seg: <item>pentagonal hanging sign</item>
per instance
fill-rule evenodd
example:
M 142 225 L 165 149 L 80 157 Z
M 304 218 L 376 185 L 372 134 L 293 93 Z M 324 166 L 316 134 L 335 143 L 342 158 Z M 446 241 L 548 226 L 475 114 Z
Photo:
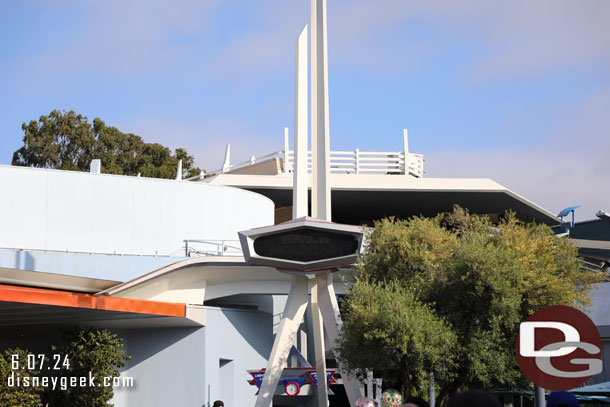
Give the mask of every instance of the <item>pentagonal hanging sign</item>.
M 276 225 L 243 231 L 238 233 L 245 259 L 247 264 L 270 266 L 280 269 L 308 272 L 354 264 L 362 249 L 363 235 L 360 226 L 338 224 L 308 217 L 304 217 Z

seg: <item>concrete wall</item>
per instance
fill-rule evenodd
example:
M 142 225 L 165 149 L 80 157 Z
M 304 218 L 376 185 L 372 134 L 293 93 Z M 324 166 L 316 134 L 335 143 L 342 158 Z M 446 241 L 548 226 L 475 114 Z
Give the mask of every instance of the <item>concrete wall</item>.
M 0 166 L 0 185 L 4 195 L 0 203 L 0 247 L 60 251 L 147 255 L 183 255 L 183 239 L 237 240 L 237 231 L 273 224 L 274 206 L 271 200 L 258 194 L 238 189 L 193 182 L 145 178 L 7 166 Z
M 222 399 L 227 407 L 254 406 L 256 398 L 256 387 L 249 385 L 247 381 L 253 379 L 246 371 L 265 368 L 273 344 L 272 329 L 272 315 L 258 311 L 254 311 L 211 307 L 207 307 L 206 326 L 205 366 L 206 388 L 206 407 L 211 407 L 213 402 L 218 399 Z
M 207 307 L 206 326 L 201 328 L 134 329 L 115 331 L 123 338 L 126 352 L 132 358 L 122 370 L 121 375 L 134 377 L 135 388 L 114 388 L 115 395 L 112 401 L 117 407 L 155 406 L 211 407 L 215 400 L 222 399 L 227 407 L 254 405 L 256 388 L 246 382 L 252 378 L 246 371 L 265 367 L 272 344 L 271 326 L 272 322 L 271 314 L 258 311 Z
M 124 341 L 126 353 L 132 357 L 121 373 L 121 377 L 130 376 L 134 378 L 134 388 L 114 388 L 115 393 L 112 403 L 118 407 L 157 406 L 170 406 L 201 407 L 207 405 L 204 382 L 204 365 L 205 328 L 164 328 L 160 329 L 136 329 L 121 331 L 117 331 Z

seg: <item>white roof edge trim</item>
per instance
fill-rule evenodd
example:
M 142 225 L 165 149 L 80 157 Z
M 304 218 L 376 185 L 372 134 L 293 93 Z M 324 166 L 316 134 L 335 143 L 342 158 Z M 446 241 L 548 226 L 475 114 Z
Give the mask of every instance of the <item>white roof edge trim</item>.
M 530 201 L 516 193 L 506 188 L 506 193 L 511 196 L 529 206 L 537 210 L 541 213 L 547 216 L 552 219 L 558 223 L 559 223 L 559 218 L 549 211 Z
M 48 168 L 30 167 L 0 164 L 0 170 L 3 168 L 8 168 L 22 170 L 34 171 L 57 172 L 63 173 L 76 174 L 79 176 L 86 176 L 107 177 L 122 178 L 132 180 L 139 182 L 150 182 L 154 181 L 167 182 L 173 182 L 171 183 L 180 182 L 185 184 L 183 185 L 208 185 L 215 188 L 227 188 L 235 190 L 235 189 L 243 191 L 248 194 L 253 194 L 259 197 L 272 202 L 273 204 L 273 201 L 267 197 L 258 193 L 229 185 L 211 183 L 203 182 L 204 183 L 181 180 L 147 177 L 140 177 L 129 175 L 113 174 L 101 173 L 99 174 L 86 171 L 67 170 Z
M 507 188 L 489 178 L 421 178 L 394 176 L 379 174 L 331 174 L 331 187 L 335 190 L 349 189 L 360 190 L 406 190 L 461 191 L 465 190 L 480 191 L 501 191 Z M 215 185 L 224 185 L 245 188 L 266 188 L 271 189 L 278 188 L 283 189 L 292 187 L 292 177 L 286 174 L 270 175 L 224 174 L 219 174 L 213 177 L 207 178 L 203 182 Z M 308 173 L 309 187 L 311 187 L 311 174 Z
M 331 189 L 336 190 L 399 191 L 452 192 L 503 192 L 514 198 L 558 223 L 559 219 L 551 212 L 530 201 L 490 178 L 419 178 L 370 174 L 331 174 Z M 276 175 L 217 174 L 211 181 L 216 185 L 225 183 L 232 186 L 244 188 L 256 188 L 279 189 L 292 188 L 292 177 Z
M 165 266 L 153 271 L 102 291 L 99 292 L 95 295 L 103 295 L 112 296 L 118 293 L 131 288 L 160 276 L 191 266 L 204 265 L 210 263 L 237 263 L 245 265 L 245 259 L 241 256 L 208 256 L 204 257 L 197 257 L 179 261 Z

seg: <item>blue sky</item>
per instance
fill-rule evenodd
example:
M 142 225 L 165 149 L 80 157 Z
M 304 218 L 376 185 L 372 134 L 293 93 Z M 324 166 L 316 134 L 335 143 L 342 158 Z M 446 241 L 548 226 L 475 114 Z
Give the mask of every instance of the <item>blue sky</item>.
M 425 154 L 427 177 L 489 177 L 555 213 L 564 207 L 581 204 L 578 219 L 592 218 L 597 209 L 610 210 L 610 24 L 610 3 L 606 0 L 568 0 L 507 1 L 467 0 L 328 0 L 330 111 L 331 149 L 397 151 L 402 148 L 402 128 L 409 128 L 411 151 Z M 294 57 L 296 36 L 309 18 L 308 0 L 104 1 L 55 1 L 0 2 L 0 164 L 9 164 L 14 151 L 22 144 L 21 124 L 57 109 L 72 110 L 141 136 L 147 141 L 188 149 L 200 166 L 209 170 L 221 167 L 225 143 L 231 143 L 234 161 L 282 149 L 284 126 L 293 127 Z

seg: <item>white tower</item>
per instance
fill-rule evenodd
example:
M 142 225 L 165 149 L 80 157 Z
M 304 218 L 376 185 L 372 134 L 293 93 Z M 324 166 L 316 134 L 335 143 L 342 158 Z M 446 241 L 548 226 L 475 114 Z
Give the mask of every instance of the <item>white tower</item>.
M 290 291 L 256 401 L 255 407 L 268 407 L 271 403 L 278 382 L 286 365 L 290 349 L 296 341 L 296 335 L 308 304 L 311 303 L 316 375 L 318 379 L 317 394 L 317 407 L 328 407 L 328 388 L 326 384 L 326 371 L 324 329 L 332 343 L 337 339 L 341 323 L 333 282 L 331 260 L 327 269 L 301 273 L 293 272 Z M 311 0 L 311 119 L 312 171 L 312 216 L 316 222 L 323 221 L 328 222 L 328 226 L 317 226 L 344 233 L 361 234 L 358 227 L 331 224 L 330 152 L 329 129 L 326 0 Z M 307 25 L 301 32 L 297 40 L 295 102 L 295 155 L 293 197 L 293 224 L 296 219 L 305 227 L 313 220 L 306 218 L 307 211 Z M 257 255 L 254 244 L 258 231 L 239 232 L 247 262 Z M 360 395 L 358 383 L 348 377 L 344 369 L 339 367 L 350 405 L 354 405 Z M 278 231 L 292 228 L 287 223 L 265 228 L 264 234 L 271 235 Z M 309 283 L 311 283 L 311 299 L 308 298 Z M 277 264 L 287 263 L 278 258 Z M 357 253 L 351 253 L 353 262 Z M 270 260 L 272 266 L 277 260 Z M 361 248 L 361 240 L 356 252 Z

